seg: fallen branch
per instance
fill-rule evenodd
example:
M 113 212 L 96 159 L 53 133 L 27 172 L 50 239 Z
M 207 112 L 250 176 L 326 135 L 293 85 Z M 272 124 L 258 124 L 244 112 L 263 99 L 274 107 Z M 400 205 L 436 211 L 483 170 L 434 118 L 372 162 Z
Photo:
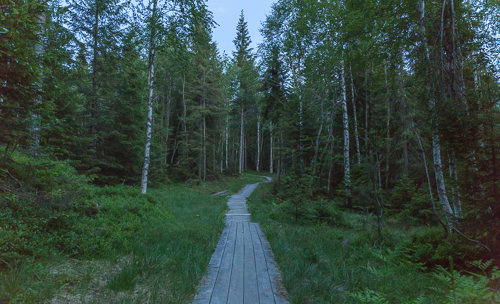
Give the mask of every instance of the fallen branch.
M 0 186 L 0 189 L 5 190 L 3 191 L 8 192 L 10 193 L 21 197 L 24 198 L 25 196 L 15 191 L 5 187 Z
M 22 187 L 22 183 L 11 174 L 8 170 L 9 169 L 4 169 L 8 174 L 11 178 L 12 178 L 17 182 L 18 182 L 21 187 Z
M 227 195 L 231 195 L 230 194 L 229 190 L 226 190 L 219 192 L 212 195 L 213 196 Z
M 452 227 L 452 230 L 456 231 L 456 232 L 469 241 L 477 244 L 488 250 L 490 252 L 491 252 L 490 248 L 478 241 L 467 237 L 467 236 L 454 227 Z

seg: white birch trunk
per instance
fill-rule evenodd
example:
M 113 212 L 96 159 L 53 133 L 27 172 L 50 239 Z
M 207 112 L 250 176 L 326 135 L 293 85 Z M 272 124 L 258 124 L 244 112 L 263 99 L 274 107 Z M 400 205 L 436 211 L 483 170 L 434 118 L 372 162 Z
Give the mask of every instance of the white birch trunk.
M 448 228 L 444 223 L 438 213 L 437 210 L 434 199 L 433 194 L 430 176 L 429 173 L 425 151 L 424 149 L 419 135 L 415 128 L 414 128 L 412 124 L 412 127 L 417 137 L 421 151 L 422 151 L 423 160 L 427 179 L 431 203 L 433 208 L 433 212 L 437 219 L 443 227 L 446 235 L 447 235 L 448 231 L 447 228 Z
M 147 184 L 150 161 L 150 152 L 152 133 L 153 107 L 153 100 L 154 78 L 154 69 L 155 47 L 155 28 L 154 23 L 151 27 L 150 39 L 149 58 L 149 65 L 148 88 L 148 103 L 147 122 L 146 139 L 145 146 L 144 161 L 142 173 L 141 186 L 141 193 L 144 194 L 147 192 Z M 153 22 L 155 22 L 156 16 L 156 10 L 157 0 L 154 0 L 153 5 L 153 10 L 152 15 Z
M 449 230 L 453 229 L 453 219 L 454 215 L 447 196 L 442 165 L 439 135 L 433 134 L 432 142 L 436 184 L 439 200 L 440 200 L 441 206 L 445 213 Z M 419 0 L 419 7 L 420 13 L 419 22 L 420 32 L 426 60 L 430 67 L 430 59 L 426 37 L 425 18 L 425 4 L 424 0 Z M 431 99 L 430 85 L 430 81 L 427 86 L 429 101 L 429 106 L 432 110 L 435 106 L 435 101 Z M 434 129 L 437 127 L 435 123 L 433 123 Z
M 344 178 L 346 193 L 348 197 L 346 203 L 350 203 L 351 190 L 350 169 L 350 155 L 349 151 L 350 147 L 349 128 L 348 112 L 347 107 L 346 97 L 345 70 L 344 63 L 342 60 L 341 67 L 341 73 L 340 77 L 341 85 L 341 102 L 343 117 L 344 141 Z
M 34 47 L 34 51 L 35 55 L 41 59 L 44 52 L 44 40 L 46 17 L 44 10 L 41 14 L 36 17 L 38 25 L 40 28 L 37 34 L 38 40 Z M 32 149 L 36 155 L 40 145 L 40 143 L 41 116 L 37 108 L 33 115 L 32 133 L 33 143 Z M 42 104 L 42 97 L 37 93 L 34 102 L 37 106 Z M 41 75 L 38 85 L 38 89 L 41 91 L 43 88 L 43 75 Z M 39 4 L 44 4 L 45 0 L 39 0 Z M 42 63 L 40 60 L 40 67 L 42 67 Z
M 459 188 L 457 185 L 453 185 L 452 190 L 452 198 L 454 213 L 457 218 L 461 218 L 462 216 L 462 211 L 460 197 Z M 449 175 L 455 184 L 458 182 L 458 178 L 456 170 L 456 160 L 453 152 L 453 156 L 450 156 L 449 161 Z
M 360 151 L 359 134 L 358 129 L 357 114 L 357 110 L 355 100 L 354 82 L 353 81 L 352 67 L 350 64 L 350 68 L 351 88 L 352 96 L 353 112 L 354 118 L 355 136 L 356 146 L 357 158 L 357 162 L 359 166 L 361 163 L 361 155 Z
M 436 184 L 438 194 L 442 209 L 445 213 L 449 228 L 450 229 L 453 227 L 454 215 L 453 211 L 451 207 L 447 196 L 442 165 L 440 145 L 439 136 L 434 134 L 433 139 L 433 153 L 435 174 Z

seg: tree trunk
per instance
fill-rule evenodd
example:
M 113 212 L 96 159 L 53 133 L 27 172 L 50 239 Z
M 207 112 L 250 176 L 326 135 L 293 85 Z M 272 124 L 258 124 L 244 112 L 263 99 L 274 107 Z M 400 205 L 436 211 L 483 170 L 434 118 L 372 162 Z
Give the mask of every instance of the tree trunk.
M 445 184 L 443 171 L 441 158 L 441 154 L 440 143 L 438 135 L 433 135 L 433 150 L 434 164 L 436 184 L 438 194 L 442 209 L 445 213 L 450 231 L 453 228 L 454 214 L 447 197 Z
M 350 148 L 349 127 L 349 123 L 347 106 L 346 97 L 345 72 L 344 62 L 342 60 L 341 67 L 341 73 L 340 77 L 341 85 L 341 102 L 343 117 L 344 141 L 344 178 L 346 194 L 347 195 L 346 202 L 347 205 L 350 205 L 351 201 L 350 197 L 351 195 L 350 165 L 350 156 L 349 152 Z
M 330 145 L 329 153 L 328 158 L 328 165 L 329 171 L 328 169 L 327 189 L 327 193 L 330 194 L 331 188 L 331 182 L 333 167 L 333 157 L 334 141 L 333 128 L 333 124 L 335 116 L 335 107 L 336 109 L 335 99 L 332 99 L 332 105 L 330 115 L 329 134 L 328 138 L 328 142 Z
M 206 129 L 206 99 L 205 101 L 206 95 L 205 87 L 206 81 L 206 70 L 204 67 L 203 72 L 203 79 L 202 83 L 203 87 L 202 94 L 203 94 L 202 99 L 202 113 L 203 119 L 202 124 L 203 140 L 202 138 L 203 149 L 202 153 L 203 161 L 203 180 L 206 180 L 207 170 L 207 150 Z
M 174 146 L 170 159 L 170 164 L 173 164 L 175 155 L 177 152 L 179 142 L 178 141 L 177 137 L 176 136 L 174 142 Z
M 316 138 L 315 151 L 314 156 L 312 162 L 312 172 L 310 182 L 309 191 L 309 193 L 312 197 L 313 191 L 314 180 L 316 176 L 316 172 L 320 142 L 323 126 L 323 115 L 324 117 L 323 109 L 323 100 L 321 97 L 320 109 L 321 107 L 320 118 L 320 127 L 317 134 Z
M 453 227 L 453 213 L 447 196 L 441 158 L 441 150 L 439 136 L 435 130 L 432 139 L 436 185 L 438 194 L 442 209 L 445 211 L 448 224 L 448 229 L 450 232 Z M 426 60 L 428 66 L 431 66 L 430 57 L 428 50 L 428 46 L 426 38 L 425 17 L 425 4 L 424 0 L 419 0 L 419 7 L 420 13 L 419 22 L 420 32 Z M 435 108 L 435 102 L 431 96 L 431 82 L 429 81 L 427 85 L 427 92 L 429 100 L 429 107 L 431 110 Z M 437 124 L 433 121 L 433 129 L 437 130 Z
M 164 148 L 165 158 L 165 162 L 167 162 L 168 158 L 168 146 L 170 131 L 170 123 L 171 105 L 172 101 L 170 92 L 169 91 L 168 102 L 167 100 L 166 111 L 166 126 L 165 143 Z
M 242 174 L 244 169 L 244 108 L 245 107 L 241 106 L 241 111 L 240 130 L 240 137 L 239 165 L 239 174 Z
M 219 145 L 220 153 L 220 172 L 222 175 L 223 171 L 224 153 L 224 132 L 222 129 L 220 140 L 220 147 Z M 224 127 L 222 126 L 221 128 L 223 129 Z
M 216 136 L 213 136 L 213 144 L 212 149 L 213 153 L 213 158 L 212 162 L 213 166 L 213 174 L 215 174 L 216 170 L 216 166 L 217 162 L 216 157 L 216 151 L 217 147 L 216 142 Z
M 378 151 L 376 157 L 377 157 L 376 168 L 376 172 L 374 173 L 375 177 L 374 183 L 375 197 L 377 213 L 377 218 L 378 236 L 378 240 L 381 240 L 383 236 L 382 233 L 382 220 L 384 212 L 384 208 L 381 183 L 381 178 L 380 159 Z M 377 174 L 378 176 L 378 182 L 377 181 Z
M 433 212 L 439 222 L 443 227 L 445 235 L 445 239 L 448 235 L 448 229 L 447 227 L 439 215 L 434 201 L 432 188 L 431 181 L 428 169 L 426 156 L 425 153 L 420 137 L 415 128 L 413 126 L 413 129 L 417 137 L 421 151 L 422 151 L 423 160 L 427 178 L 429 190 L 430 198 L 433 209 Z
M 45 10 L 42 10 L 41 14 L 36 17 L 38 20 L 39 32 L 37 32 L 38 40 L 34 47 L 34 52 L 37 58 L 40 59 L 40 67 L 43 68 L 42 62 L 42 58 L 41 58 L 44 53 L 44 41 L 45 27 L 46 19 Z M 38 151 L 40 144 L 41 115 L 40 115 L 39 109 L 35 109 L 33 116 L 32 135 L 33 142 L 32 149 L 35 154 L 38 154 Z M 38 82 L 38 87 L 39 91 L 36 96 L 34 101 L 35 107 L 41 105 L 42 101 L 41 92 L 43 88 L 43 76 L 42 74 Z M 42 5 L 47 1 L 45 0 L 39 0 L 39 4 Z
M 257 154 L 256 167 L 256 171 L 259 172 L 260 162 L 260 144 L 261 146 L 260 139 L 260 116 L 258 116 L 257 119 Z
M 99 3 L 100 2 L 96 1 L 96 5 L 94 17 L 94 27 L 93 38 L 94 42 L 93 49 L 92 72 L 92 93 L 91 116 L 91 126 L 92 146 L 92 150 L 97 153 L 96 128 L 97 130 L 97 105 L 98 101 L 97 88 L 97 68 L 98 48 L 99 10 Z
M 368 139 L 369 121 L 369 105 L 368 84 L 368 70 L 366 70 L 365 73 L 365 135 L 364 142 L 365 147 L 366 159 L 370 158 L 369 157 L 369 143 Z
M 400 80 L 399 86 L 401 91 L 399 95 L 401 99 L 400 99 L 402 110 L 401 119 L 401 123 L 403 127 L 403 165 L 404 165 L 403 169 L 404 175 L 408 173 L 409 164 L 408 145 L 408 135 L 409 131 L 407 118 L 408 114 L 408 108 L 405 97 L 406 95 L 405 89 L 404 74 L 404 52 L 402 47 L 400 50 L 401 59 L 400 70 L 400 76 L 399 80 Z
M 459 187 L 457 186 L 458 180 L 458 178 L 456 170 L 456 160 L 453 152 L 452 154 L 453 155 L 449 157 L 449 173 L 450 177 L 453 181 L 454 185 L 452 187 L 452 201 L 454 209 L 454 213 L 457 218 L 461 218 L 462 216 L 462 211 L 460 198 Z
M 153 0 L 152 22 L 150 36 L 149 59 L 148 61 L 149 65 L 148 88 L 148 101 L 147 124 L 146 139 L 145 146 L 144 161 L 142 173 L 141 186 L 141 193 L 144 194 L 147 192 L 147 184 L 150 161 L 150 152 L 152 133 L 153 107 L 154 72 L 155 46 L 155 26 L 156 14 L 157 0 Z
M 273 125 L 274 124 L 270 123 L 270 172 L 272 175 L 274 167 L 273 160 L 274 157 L 273 152 Z
M 358 128 L 357 115 L 357 111 L 355 99 L 355 94 L 353 78 L 352 69 L 352 65 L 350 65 L 350 69 L 351 87 L 352 96 L 353 112 L 354 119 L 355 135 L 356 147 L 357 157 L 357 161 L 358 165 L 361 165 L 361 155 L 360 150 L 359 135 Z
M 187 126 L 186 118 L 187 116 L 187 103 L 185 97 L 185 89 L 186 85 L 185 74 L 183 75 L 182 84 L 182 97 L 183 111 L 182 115 L 184 143 L 183 144 L 183 158 L 187 158 L 188 139 Z
M 205 100 L 203 100 L 203 180 L 206 180 L 207 170 L 207 153 L 206 134 L 206 124 L 205 105 Z
M 226 169 L 228 169 L 229 157 L 229 120 L 229 115 L 227 115 L 226 117 L 226 121 L 225 138 L 225 151 L 226 155 L 225 160 Z
M 278 154 L 277 173 L 277 181 L 279 182 L 281 177 L 282 171 L 282 141 L 281 132 L 280 132 L 278 134 Z M 278 123 L 278 130 L 280 131 L 280 125 Z
M 388 189 L 388 185 L 390 174 L 389 170 L 390 162 L 390 150 L 391 146 L 390 131 L 391 106 L 390 99 L 390 93 L 389 86 L 387 78 L 387 63 L 385 59 L 384 62 L 384 69 L 385 81 L 387 97 L 387 106 L 386 127 L 386 176 L 385 189 Z

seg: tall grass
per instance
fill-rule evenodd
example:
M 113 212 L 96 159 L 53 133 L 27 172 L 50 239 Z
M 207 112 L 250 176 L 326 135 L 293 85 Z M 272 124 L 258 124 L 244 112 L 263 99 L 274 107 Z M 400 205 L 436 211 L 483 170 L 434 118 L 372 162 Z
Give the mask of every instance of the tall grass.
M 223 196 L 211 196 L 217 191 L 230 190 L 233 194 L 246 184 L 261 182 L 263 178 L 244 176 L 210 183 L 169 185 L 149 190 L 147 197 L 141 196 L 138 188 L 123 186 L 96 189 L 95 197 L 101 201 L 98 215 L 80 218 L 76 226 L 82 232 L 88 233 L 87 248 L 80 249 L 85 253 L 82 258 L 73 258 L 69 255 L 54 251 L 42 259 L 35 259 L 24 264 L 12 265 L 0 273 L 0 303 L 177 303 L 189 303 L 194 295 L 223 229 L 227 198 Z
M 296 222 L 293 217 L 277 213 L 281 211 L 278 205 L 273 203 L 273 198 L 269 193 L 269 188 L 273 185 L 265 185 L 258 188 L 250 198 L 250 208 L 254 221 L 260 222 L 265 233 L 268 238 L 282 273 L 285 286 L 293 303 L 443 303 L 437 292 L 431 288 L 443 289 L 444 285 L 430 274 L 422 271 L 413 263 L 405 263 L 401 252 L 391 251 L 395 244 L 402 242 L 412 233 L 404 228 L 387 227 L 384 232 L 387 236 L 383 243 L 377 241 L 376 227 L 371 225 L 373 220 L 361 214 L 342 213 L 344 225 L 333 227 L 326 224 L 312 224 L 305 221 Z

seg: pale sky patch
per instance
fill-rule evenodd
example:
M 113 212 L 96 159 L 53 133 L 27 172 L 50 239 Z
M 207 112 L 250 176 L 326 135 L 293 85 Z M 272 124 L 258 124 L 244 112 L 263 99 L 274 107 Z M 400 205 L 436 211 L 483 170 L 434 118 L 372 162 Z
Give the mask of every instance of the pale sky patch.
M 252 41 L 251 47 L 256 51 L 257 49 L 257 44 L 263 42 L 259 31 L 262 22 L 266 20 L 266 15 L 270 15 L 271 7 L 275 0 L 208 0 L 207 4 L 210 11 L 212 11 L 215 21 L 219 26 L 213 30 L 213 38 L 217 43 L 221 54 L 224 52 L 230 56 L 234 50 L 234 46 L 233 41 L 236 35 L 236 28 L 242 8 L 244 10 L 245 18 L 248 24 L 249 33 Z

